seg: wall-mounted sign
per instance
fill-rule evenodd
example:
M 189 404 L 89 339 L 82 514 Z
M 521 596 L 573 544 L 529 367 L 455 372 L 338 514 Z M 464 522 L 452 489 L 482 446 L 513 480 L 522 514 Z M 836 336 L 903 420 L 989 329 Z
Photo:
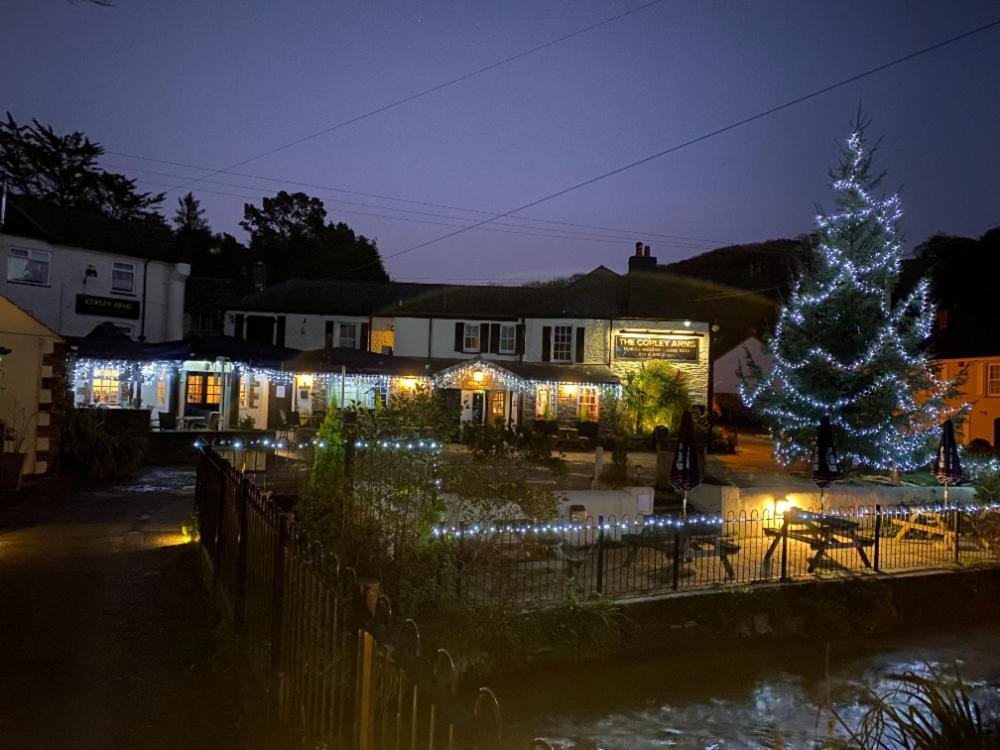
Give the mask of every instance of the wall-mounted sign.
M 79 314 L 132 319 L 138 319 L 140 315 L 140 304 L 138 300 L 104 297 L 79 294 L 76 297 L 76 313 Z
M 617 334 L 615 338 L 615 355 L 617 359 L 687 361 L 697 361 L 699 356 L 700 339 L 695 337 L 675 337 L 651 334 Z

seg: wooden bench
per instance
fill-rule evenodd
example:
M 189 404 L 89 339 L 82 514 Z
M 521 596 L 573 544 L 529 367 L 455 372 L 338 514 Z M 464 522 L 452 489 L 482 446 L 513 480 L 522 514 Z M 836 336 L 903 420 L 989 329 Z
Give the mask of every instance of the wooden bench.
M 828 552 L 833 549 L 855 549 L 865 567 L 872 567 L 864 548 L 874 546 L 875 539 L 858 535 L 859 523 L 835 516 L 818 516 L 801 513 L 795 509 L 791 509 L 784 515 L 781 528 L 764 528 L 764 535 L 773 539 L 764 556 L 762 564 L 762 576 L 769 573 L 772 556 L 783 538 L 806 544 L 816 553 L 808 560 L 807 572 L 813 573 L 824 556 L 830 559 Z
M 660 552 L 668 557 L 673 564 L 678 535 L 680 546 L 679 555 L 685 563 L 690 562 L 693 558 L 718 557 L 725 571 L 727 579 L 733 580 L 736 575 L 728 556 L 740 552 L 740 547 L 733 539 L 723 536 L 719 527 L 703 528 L 699 525 L 693 525 L 687 529 L 673 527 L 646 527 L 639 533 L 622 533 L 622 541 L 627 549 L 627 555 L 623 565 L 627 567 L 633 564 L 640 549 L 645 548 Z

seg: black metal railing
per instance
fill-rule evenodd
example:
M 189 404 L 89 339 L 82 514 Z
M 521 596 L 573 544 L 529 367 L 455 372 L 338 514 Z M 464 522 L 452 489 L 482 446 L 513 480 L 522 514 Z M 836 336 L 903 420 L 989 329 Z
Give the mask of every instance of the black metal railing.
M 502 717 L 496 696 L 487 688 L 461 689 L 451 656 L 442 648 L 429 655 L 422 653 L 419 630 L 411 619 L 396 624 L 389 601 L 375 580 L 361 578 L 334 555 L 308 540 L 274 498 L 209 448 L 200 455 L 196 485 L 200 539 L 212 567 L 213 589 L 238 634 L 252 672 L 276 719 L 302 747 L 360 750 L 381 750 L 385 748 L 502 748 Z

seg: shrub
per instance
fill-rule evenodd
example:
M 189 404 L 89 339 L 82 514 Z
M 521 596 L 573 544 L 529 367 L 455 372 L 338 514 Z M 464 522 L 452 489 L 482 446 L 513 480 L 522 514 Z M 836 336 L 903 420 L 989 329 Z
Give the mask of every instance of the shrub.
M 65 464 L 81 476 L 91 480 L 101 480 L 133 474 L 142 463 L 147 442 L 144 436 L 128 430 L 112 432 L 108 427 L 105 410 L 92 408 L 73 409 L 63 432 L 62 448 Z

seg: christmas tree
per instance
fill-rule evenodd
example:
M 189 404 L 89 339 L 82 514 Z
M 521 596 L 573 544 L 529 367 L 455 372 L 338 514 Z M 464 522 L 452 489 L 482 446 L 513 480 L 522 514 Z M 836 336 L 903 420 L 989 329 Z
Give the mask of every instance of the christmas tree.
M 839 455 L 855 465 L 886 471 L 907 470 L 929 463 L 940 422 L 946 417 L 946 401 L 956 395 L 955 383 L 938 379 L 924 344 L 932 329 L 933 314 L 926 277 L 900 300 L 893 301 L 902 255 L 901 237 L 897 226 L 902 213 L 898 194 L 880 200 L 873 195 L 884 175 L 872 171 L 872 151 L 865 151 L 864 124 L 860 119 L 843 149 L 839 167 L 831 172 L 837 208 L 833 214 L 818 213 L 815 249 L 797 278 L 787 304 L 782 308 L 766 350 L 774 357 L 774 367 L 767 373 L 748 355 L 741 391 L 744 403 L 773 429 L 776 459 L 785 464 L 811 457 L 821 417 L 829 415 Z

